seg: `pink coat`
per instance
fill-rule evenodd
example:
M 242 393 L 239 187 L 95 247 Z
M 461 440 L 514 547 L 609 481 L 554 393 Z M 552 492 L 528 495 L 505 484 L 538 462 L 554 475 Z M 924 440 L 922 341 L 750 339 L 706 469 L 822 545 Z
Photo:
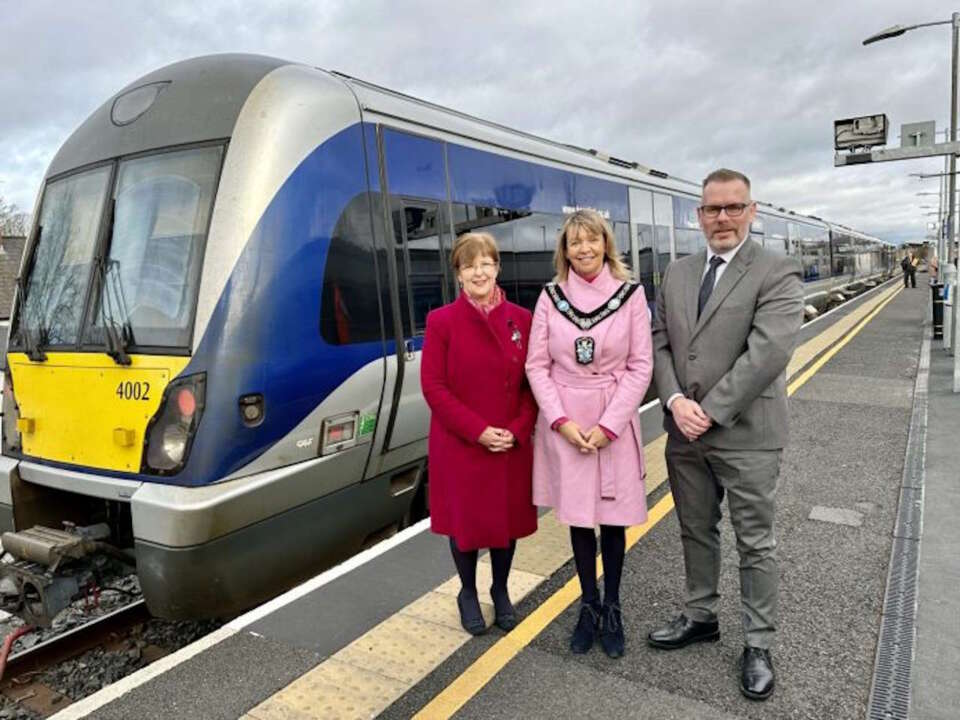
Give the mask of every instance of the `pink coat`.
M 421 368 L 421 386 L 432 415 L 428 443 L 429 501 L 432 531 L 453 537 L 461 550 L 508 546 L 511 540 L 533 534 L 537 528 L 537 516 L 531 493 L 532 450 L 531 440 L 537 409 L 523 371 L 531 320 L 530 311 L 505 301 L 485 316 L 461 294 L 456 301 L 428 313 Z M 505 453 L 492 453 L 476 441 L 488 425 L 509 429 L 516 438 L 516 446 Z
M 650 317 L 642 287 L 636 290 L 620 308 L 587 331 L 580 328 L 558 310 L 545 290 L 541 293 L 534 314 L 526 366 L 527 377 L 540 408 L 534 439 L 533 499 L 537 505 L 553 507 L 560 522 L 585 528 L 601 524 L 629 526 L 646 520 L 643 449 L 638 409 L 652 378 L 653 364 Z M 590 283 L 571 272 L 567 281 L 558 284 L 569 302 L 584 314 L 604 306 L 623 283 L 612 276 L 605 263 L 600 275 Z M 618 435 L 616 440 L 596 454 L 582 454 L 550 426 L 564 416 L 578 423 L 584 432 L 598 424 Z M 594 339 L 594 359 L 588 364 L 578 363 L 575 342 L 584 336 Z

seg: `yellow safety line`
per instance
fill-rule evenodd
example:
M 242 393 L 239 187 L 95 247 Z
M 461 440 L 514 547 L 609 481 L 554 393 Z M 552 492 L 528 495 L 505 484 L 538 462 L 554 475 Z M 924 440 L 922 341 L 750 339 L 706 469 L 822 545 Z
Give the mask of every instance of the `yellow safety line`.
M 840 340 L 828 350 L 815 362 L 788 385 L 787 393 L 791 396 L 817 372 L 827 362 L 848 343 L 890 302 L 896 297 L 903 288 L 899 288 L 883 301 Z
M 414 720 L 444 720 L 451 717 L 473 697 L 511 660 L 532 641 L 571 604 L 580 596 L 579 580 L 575 575 L 559 590 L 538 607 L 511 632 L 506 635 L 491 647 L 415 715 Z M 788 386 L 787 395 L 792 395 L 830 359 L 862 330 L 899 292 L 901 287 L 883 301 L 847 334 Z M 674 508 L 673 495 L 667 494 L 650 510 L 646 523 L 628 529 L 626 549 L 630 549 Z M 602 564 L 598 558 L 597 576 L 602 575 Z
M 463 673 L 414 716 L 415 720 L 449 718 L 490 681 L 505 665 L 534 639 L 572 603 L 580 596 L 579 580 L 575 575 L 560 589 L 539 606 L 513 630 L 492 646 Z M 626 548 L 631 547 L 674 508 L 672 495 L 667 494 L 649 511 L 647 521 L 629 529 Z M 598 559 L 598 575 L 602 573 L 601 564 Z

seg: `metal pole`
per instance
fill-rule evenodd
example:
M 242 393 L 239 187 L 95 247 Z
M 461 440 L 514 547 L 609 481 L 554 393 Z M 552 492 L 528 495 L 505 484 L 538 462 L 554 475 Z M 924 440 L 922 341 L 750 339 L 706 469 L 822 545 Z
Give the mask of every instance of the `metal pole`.
M 960 12 L 953 12 L 952 17 L 951 92 L 951 141 L 956 141 L 957 135 L 958 52 L 960 45 Z M 957 257 L 957 251 L 955 245 L 957 239 L 956 224 L 956 155 L 950 155 L 949 194 L 949 226 L 950 244 L 948 261 L 955 261 Z M 952 342 L 954 350 L 954 363 L 952 388 L 954 393 L 960 392 L 960 353 L 956 350 L 960 344 L 957 340 L 958 332 L 960 328 L 960 304 L 957 292 L 960 288 L 956 279 L 958 275 L 954 273 L 954 285 L 952 295 L 954 305 Z
M 949 157 L 944 157 L 944 174 L 940 179 L 940 214 L 938 217 L 938 241 L 937 248 L 940 271 L 938 275 L 938 282 L 942 282 L 942 267 L 948 260 L 948 254 L 947 250 L 948 246 L 946 226 L 947 228 L 946 218 L 948 207 L 946 193 L 948 184 L 947 181 L 947 174 L 949 171 Z
M 957 140 L 957 108 L 958 74 L 957 62 L 958 58 L 958 45 L 960 45 L 960 13 L 955 12 L 952 16 L 951 97 L 951 125 L 950 130 L 952 143 Z M 949 199 L 948 222 L 950 242 L 948 259 L 952 261 L 956 256 L 956 252 L 953 247 L 953 242 L 956 238 L 955 224 L 956 210 L 956 155 L 949 155 Z

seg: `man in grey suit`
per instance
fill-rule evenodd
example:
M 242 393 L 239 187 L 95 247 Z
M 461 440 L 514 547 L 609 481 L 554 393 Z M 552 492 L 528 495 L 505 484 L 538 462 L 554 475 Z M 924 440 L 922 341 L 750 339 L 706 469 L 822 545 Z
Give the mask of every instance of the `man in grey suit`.
M 794 349 L 803 318 L 802 273 L 798 260 L 763 249 L 748 236 L 756 211 L 746 175 L 721 168 L 705 178 L 698 215 L 708 249 L 669 264 L 662 278 L 653 325 L 656 388 L 665 407 L 666 455 L 669 479 L 680 523 L 686 574 L 686 600 L 683 614 L 648 635 L 649 645 L 668 650 L 720 638 L 716 613 L 719 597 L 721 501 L 726 493 L 740 560 L 741 605 L 745 645 L 741 659 L 740 688 L 751 699 L 765 700 L 773 691 L 775 679 L 770 651 L 774 638 L 777 615 L 778 572 L 775 553 L 774 504 L 782 451 L 789 433 L 785 370 Z

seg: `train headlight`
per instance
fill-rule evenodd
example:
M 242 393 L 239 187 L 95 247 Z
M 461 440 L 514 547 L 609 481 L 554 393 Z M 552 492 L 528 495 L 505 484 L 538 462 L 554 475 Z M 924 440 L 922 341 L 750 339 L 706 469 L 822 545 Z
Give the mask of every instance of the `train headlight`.
M 184 456 L 188 439 L 187 429 L 178 423 L 168 425 L 163 429 L 162 438 L 162 453 L 168 459 L 175 464 L 180 464 Z
M 170 383 L 165 390 L 159 409 L 148 425 L 145 435 L 142 472 L 154 474 L 173 474 L 180 471 L 188 458 L 191 445 L 203 412 L 205 391 L 205 374 L 200 374 L 179 378 Z

